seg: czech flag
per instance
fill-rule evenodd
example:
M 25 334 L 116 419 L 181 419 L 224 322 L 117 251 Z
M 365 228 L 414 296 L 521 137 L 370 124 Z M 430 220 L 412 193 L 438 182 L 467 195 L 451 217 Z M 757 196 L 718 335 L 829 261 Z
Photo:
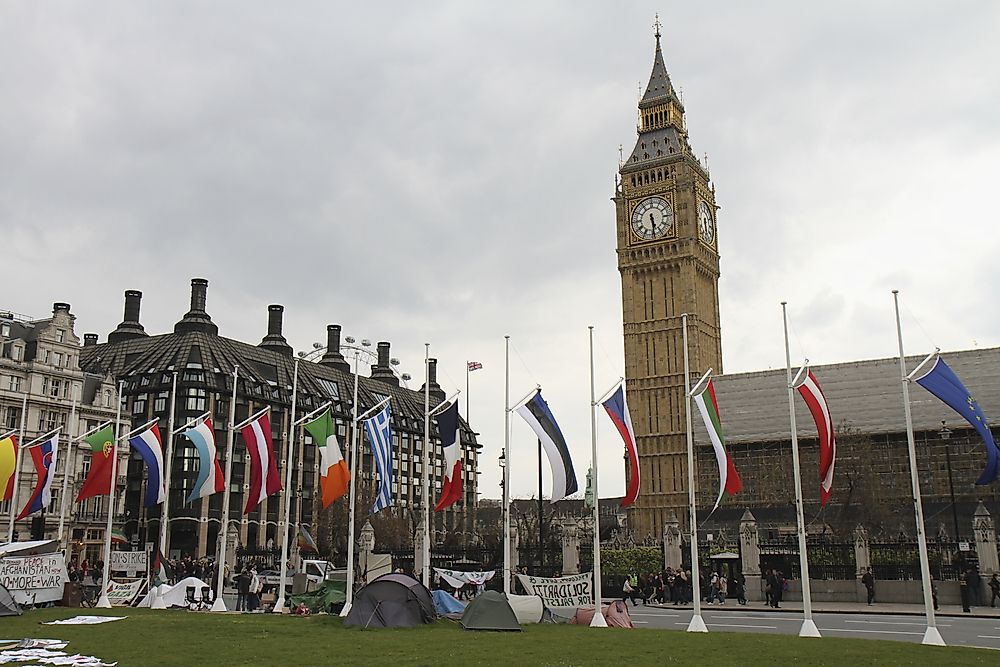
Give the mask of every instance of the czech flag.
M 622 507 L 626 507 L 634 503 L 638 495 L 640 484 L 640 477 L 635 435 L 626 400 L 624 383 L 622 383 L 611 397 L 601 403 L 615 425 L 625 444 L 629 466 L 626 493 L 620 505 Z

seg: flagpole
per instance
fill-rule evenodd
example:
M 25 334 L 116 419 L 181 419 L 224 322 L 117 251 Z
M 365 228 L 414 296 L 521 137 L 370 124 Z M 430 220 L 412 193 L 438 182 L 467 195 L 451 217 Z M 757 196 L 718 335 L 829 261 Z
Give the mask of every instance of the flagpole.
M 505 335 L 505 435 L 503 455 L 504 463 L 502 472 L 503 500 L 503 552 L 504 556 L 503 571 L 503 578 L 504 594 L 511 595 L 511 571 L 510 516 L 509 469 L 511 461 L 509 457 L 510 449 L 509 366 L 509 335 Z
M 691 409 L 691 393 L 687 325 L 687 313 L 682 316 L 682 328 L 684 356 L 685 406 L 686 419 L 687 461 L 689 508 L 691 567 L 691 582 L 694 611 L 687 632 L 709 632 L 702 617 L 701 608 L 701 593 L 698 554 L 696 500 L 694 481 L 694 468 L 693 431 Z
M 350 456 L 350 496 L 348 526 L 347 563 L 347 579 L 345 603 L 340 613 L 340 617 L 347 617 L 353 602 L 354 574 L 354 547 L 356 492 L 358 433 L 358 376 L 359 350 L 355 349 L 354 354 L 354 371 L 352 436 Z
M 423 479 L 422 490 L 423 518 L 422 553 L 422 582 L 426 588 L 430 589 L 430 530 L 429 526 L 430 520 L 429 495 L 430 477 L 429 473 L 430 427 L 429 343 L 425 343 L 425 372 L 424 395 L 424 444 L 422 454 Z
M 593 514 L 593 576 L 595 612 L 589 627 L 607 627 L 607 623 L 602 610 L 602 595 L 599 508 L 597 434 L 596 419 L 595 382 L 593 347 L 593 326 L 589 326 L 590 387 L 591 399 L 590 411 L 591 415 L 592 450 L 592 472 Z
M 176 393 L 177 378 L 178 374 L 175 370 L 172 374 L 172 384 L 171 388 L 167 438 L 164 444 L 164 478 L 165 490 L 164 501 L 161 506 L 158 545 L 158 550 L 161 558 L 167 558 L 166 547 L 169 521 L 169 510 L 170 488 L 172 465 L 172 443 L 175 433 Z M 157 609 L 165 609 L 166 605 L 160 594 L 160 587 L 166 582 L 161 582 L 160 586 L 155 587 L 150 606 Z
M 22 403 L 20 430 L 18 441 L 18 446 L 15 450 L 16 461 L 15 462 L 15 471 L 10 509 L 10 513 L 8 529 L 8 543 L 14 542 L 14 526 L 17 513 L 20 479 L 20 474 L 22 458 L 20 446 L 23 442 L 26 435 L 27 405 L 27 399 L 28 395 L 26 391 L 23 396 Z
M 229 519 L 231 482 L 231 473 L 235 433 L 235 420 L 238 380 L 238 366 L 234 364 L 233 373 L 233 386 L 230 405 L 230 413 L 228 422 L 226 463 L 224 479 L 225 484 L 218 547 L 216 563 L 217 577 L 215 599 L 211 608 L 212 612 L 226 612 L 227 610 L 224 599 L 224 579 L 226 550 Z
M 793 474 L 796 502 L 797 527 L 804 619 L 799 632 L 799 637 L 822 637 L 812 617 L 811 593 L 801 485 L 800 464 L 795 411 L 793 382 L 791 368 L 786 306 L 787 302 L 781 302 L 783 319 L 786 366 L 787 389 L 790 420 Z
M 63 468 L 63 479 L 61 488 L 60 509 L 60 514 L 58 528 L 58 539 L 60 544 L 60 548 L 65 556 L 66 548 L 64 540 L 64 532 L 67 504 L 67 500 L 68 480 L 70 475 L 71 455 L 73 450 L 72 446 L 77 428 L 76 419 L 77 400 L 75 383 L 71 383 L 71 389 L 73 397 L 69 422 L 68 431 L 69 438 L 68 442 L 66 462 Z
M 297 388 L 300 357 L 295 357 L 294 362 L 292 399 L 289 423 L 288 444 L 285 464 L 286 468 L 285 498 L 284 507 L 284 529 L 282 541 L 282 554 L 280 570 L 279 593 L 273 609 L 279 613 L 285 613 L 285 584 L 287 571 L 290 511 L 291 507 L 292 457 L 294 449 L 294 437 L 296 428 L 295 415 L 297 404 Z
M 468 502 L 468 494 L 466 493 L 465 484 L 468 478 L 464 453 L 460 447 L 461 474 L 463 479 L 462 502 L 462 521 L 463 525 L 462 538 L 462 544 L 463 548 L 467 546 L 469 529 Z M 470 386 L 470 375 L 469 362 L 467 359 L 466 366 L 466 422 L 471 432 L 472 430 L 470 416 L 469 392 Z M 462 437 L 459 434 L 459 442 Z
M 925 611 L 927 626 L 922 642 L 924 644 L 945 646 L 945 643 L 936 625 L 930 576 L 928 555 L 924 524 L 924 520 L 917 469 L 915 443 L 913 431 L 909 392 L 899 311 L 898 290 L 892 290 L 893 295 L 899 351 L 901 382 L 907 433 L 909 464 L 914 506 L 922 580 Z
M 118 387 L 114 441 L 112 445 L 112 456 L 108 514 L 105 534 L 103 575 L 101 596 L 96 605 L 97 608 L 112 608 L 107 591 L 110 579 L 111 557 L 111 536 L 113 520 L 115 509 L 115 496 L 117 477 L 118 442 L 120 430 L 121 408 L 124 381 L 118 381 Z

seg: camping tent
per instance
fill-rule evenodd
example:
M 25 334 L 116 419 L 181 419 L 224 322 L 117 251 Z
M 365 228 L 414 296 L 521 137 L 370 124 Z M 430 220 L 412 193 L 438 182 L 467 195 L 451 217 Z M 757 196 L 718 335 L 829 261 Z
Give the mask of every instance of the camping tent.
M 3 584 L 0 584 L 0 617 L 6 616 L 21 615 L 21 610 L 9 591 Z
M 345 626 L 378 627 L 412 627 L 431 622 L 437 618 L 430 592 L 419 581 L 405 574 L 392 573 L 379 577 L 358 591 L 350 610 L 344 621 Z
M 438 589 L 431 592 L 436 612 L 440 616 L 444 616 L 455 613 L 460 617 L 466 606 L 464 603 L 456 599 L 446 591 Z
M 325 581 L 315 590 L 291 596 L 289 600 L 289 607 L 294 610 L 300 604 L 305 604 L 311 613 L 325 612 L 330 613 L 334 609 L 340 610 L 346 599 L 346 581 Z
M 160 585 L 160 592 L 166 607 L 186 607 L 190 604 L 187 600 L 187 591 L 188 587 L 193 587 L 196 599 L 201 600 L 203 593 L 203 589 L 210 589 L 210 586 L 199 579 L 195 577 L 189 577 L 184 579 L 172 586 L 165 584 Z M 135 606 L 150 608 L 153 593 L 152 590 Z
M 619 600 L 617 600 L 604 607 L 603 612 L 607 625 L 611 627 L 634 628 L 625 603 Z M 576 613 L 569 623 L 581 625 L 590 625 L 594 615 L 594 607 L 579 607 Z
M 540 623 L 544 609 L 541 597 L 534 595 L 512 595 L 508 596 L 507 600 L 516 615 L 519 624 Z
M 463 628 L 471 630 L 509 630 L 520 631 L 521 629 L 514 611 L 503 594 L 496 591 L 486 591 L 471 602 L 466 608 L 461 621 Z

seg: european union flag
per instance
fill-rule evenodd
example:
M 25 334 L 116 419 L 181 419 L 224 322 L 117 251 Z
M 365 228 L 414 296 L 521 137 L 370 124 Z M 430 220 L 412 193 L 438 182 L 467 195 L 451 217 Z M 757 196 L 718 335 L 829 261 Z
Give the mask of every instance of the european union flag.
M 991 483 L 1000 476 L 1000 451 L 989 428 L 986 418 L 980 407 L 966 387 L 942 358 L 938 357 L 930 371 L 915 381 L 958 413 L 975 428 L 985 443 L 987 452 L 987 464 L 976 482 L 977 486 Z

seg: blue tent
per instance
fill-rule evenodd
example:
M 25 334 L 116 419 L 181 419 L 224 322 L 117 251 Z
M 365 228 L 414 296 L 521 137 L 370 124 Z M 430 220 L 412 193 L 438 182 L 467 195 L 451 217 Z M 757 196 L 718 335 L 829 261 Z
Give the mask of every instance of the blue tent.
M 443 590 L 433 590 L 432 595 L 435 610 L 439 616 L 443 616 L 452 613 L 459 613 L 463 612 L 465 608 L 465 604 L 457 600 L 450 594 Z

